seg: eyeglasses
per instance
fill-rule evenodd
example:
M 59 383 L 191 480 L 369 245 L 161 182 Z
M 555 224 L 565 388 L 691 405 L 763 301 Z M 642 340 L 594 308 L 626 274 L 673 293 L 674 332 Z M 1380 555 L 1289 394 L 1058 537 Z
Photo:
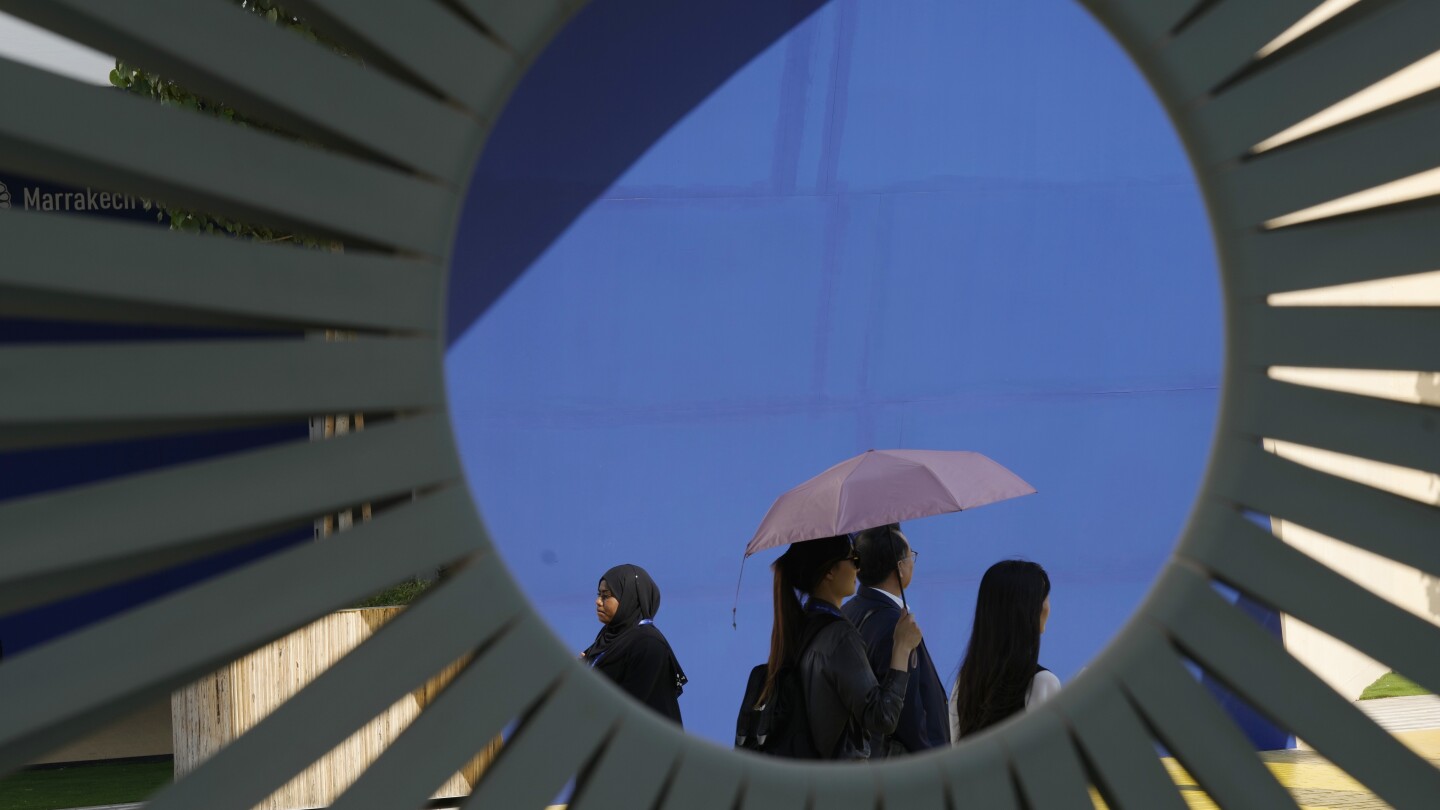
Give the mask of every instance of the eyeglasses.
M 596 595 L 597 599 L 606 600 L 616 598 L 612 592 L 608 591 L 597 591 Z
M 908 560 L 915 560 L 918 556 L 918 551 L 911 550 L 906 556 L 900 558 L 897 562 L 902 562 Z

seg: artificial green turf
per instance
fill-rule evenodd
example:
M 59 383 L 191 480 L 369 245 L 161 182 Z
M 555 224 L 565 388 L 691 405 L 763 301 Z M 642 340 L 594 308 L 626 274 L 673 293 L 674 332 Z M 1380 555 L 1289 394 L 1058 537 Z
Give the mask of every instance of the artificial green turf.
M 169 761 L 79 765 L 23 771 L 0 779 L 0 808 L 7 810 L 59 810 L 142 801 L 172 780 L 173 766 Z
M 1417 695 L 1432 694 L 1429 690 L 1393 672 L 1382 676 L 1364 690 L 1359 699 L 1364 700 Z

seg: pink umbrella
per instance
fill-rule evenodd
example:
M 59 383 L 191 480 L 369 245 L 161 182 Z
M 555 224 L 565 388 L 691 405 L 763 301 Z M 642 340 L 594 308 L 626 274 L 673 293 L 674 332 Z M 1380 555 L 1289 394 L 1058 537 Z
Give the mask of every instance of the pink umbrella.
M 921 517 L 959 511 L 1037 492 L 1033 487 L 1001 465 L 977 452 L 963 451 L 901 450 L 872 450 L 842 462 L 781 495 L 771 507 L 745 550 L 746 557 L 762 550 L 796 542 L 840 535 Z

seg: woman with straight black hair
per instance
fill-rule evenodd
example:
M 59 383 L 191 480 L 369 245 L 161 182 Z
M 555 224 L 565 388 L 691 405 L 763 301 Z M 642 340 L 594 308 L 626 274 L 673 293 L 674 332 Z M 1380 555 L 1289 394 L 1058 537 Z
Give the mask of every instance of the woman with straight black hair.
M 841 602 L 856 591 L 857 556 L 847 535 L 795 543 L 772 565 L 774 576 L 774 620 L 766 680 L 756 708 L 765 705 L 777 687 L 777 677 L 783 667 L 797 667 L 811 750 L 791 754 L 822 759 L 861 760 L 870 757 L 869 736 L 883 737 L 893 733 L 903 707 L 907 683 L 909 655 L 921 641 L 921 631 L 907 611 L 896 624 L 889 670 L 877 680 L 858 630 L 840 614 Z
M 598 582 L 595 606 L 597 617 L 603 625 L 592 644 L 580 655 L 583 660 L 641 702 L 677 723 L 683 725 L 678 700 L 688 680 L 665 637 L 652 623 L 660 605 L 660 591 L 650 575 L 640 566 L 626 564 L 610 568 Z
M 979 589 L 971 637 L 952 691 L 950 703 L 951 739 L 957 743 L 963 735 L 974 734 L 1054 695 L 1062 685 L 1057 677 L 1038 663 L 1040 640 L 1048 620 L 1050 583 L 1046 570 L 1036 563 L 1020 560 L 1004 560 L 990 567 L 983 577 Z

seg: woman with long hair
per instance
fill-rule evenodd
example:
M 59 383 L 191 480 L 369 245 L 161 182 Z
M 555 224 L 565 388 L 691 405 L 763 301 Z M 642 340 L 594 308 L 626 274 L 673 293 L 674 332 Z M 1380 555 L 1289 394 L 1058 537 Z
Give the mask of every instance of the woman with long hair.
M 678 699 L 688 681 L 666 638 L 652 623 L 660 605 L 660 591 L 650 576 L 642 567 L 626 564 L 610 568 L 599 581 L 595 603 L 597 617 L 603 625 L 592 644 L 580 655 L 583 660 L 641 702 L 677 723 L 682 723 Z
M 858 630 L 840 614 L 841 602 L 856 591 L 857 556 L 847 535 L 795 543 L 772 565 L 774 576 L 774 620 L 766 680 L 757 707 L 765 704 L 777 688 L 777 678 L 783 668 L 796 667 L 809 731 L 809 749 L 792 755 L 829 759 L 854 760 L 869 758 L 869 736 L 883 737 L 893 733 L 904 704 L 910 654 L 921 641 L 921 631 L 907 611 L 896 624 L 889 669 L 877 680 Z
M 970 640 L 953 688 L 950 703 L 951 740 L 958 741 L 963 735 L 974 734 L 1052 696 L 1061 686 L 1059 679 L 1038 663 L 1041 636 L 1048 621 L 1050 582 L 1046 571 L 1036 563 L 1020 560 L 1004 560 L 988 568 L 981 581 Z

